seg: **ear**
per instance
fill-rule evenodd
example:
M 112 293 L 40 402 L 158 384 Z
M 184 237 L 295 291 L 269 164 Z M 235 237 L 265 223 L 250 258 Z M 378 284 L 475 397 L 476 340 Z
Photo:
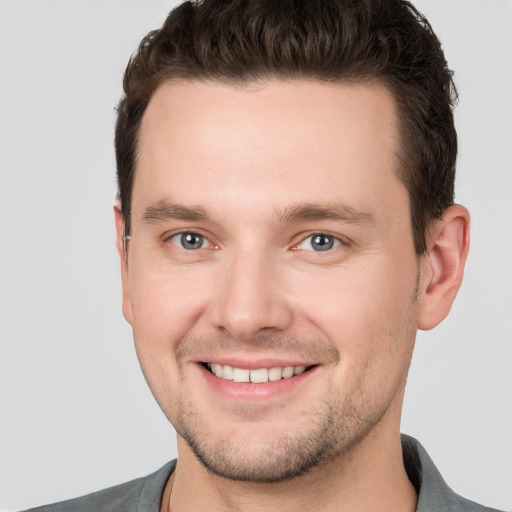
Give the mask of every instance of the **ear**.
M 453 205 L 444 212 L 442 219 L 436 222 L 429 236 L 428 252 L 422 259 L 422 292 L 418 328 L 425 330 L 431 329 L 438 325 L 448 314 L 462 282 L 464 269 L 469 247 L 470 236 L 469 232 L 470 218 L 468 210 L 460 205 Z
M 126 250 L 127 245 L 126 244 L 124 229 L 124 217 L 121 209 L 121 205 L 118 200 L 114 205 L 114 209 L 116 233 L 116 245 L 118 254 L 120 259 L 122 287 L 122 304 L 123 314 L 128 323 L 132 324 L 133 316 L 129 282 L 128 263 L 128 254 Z

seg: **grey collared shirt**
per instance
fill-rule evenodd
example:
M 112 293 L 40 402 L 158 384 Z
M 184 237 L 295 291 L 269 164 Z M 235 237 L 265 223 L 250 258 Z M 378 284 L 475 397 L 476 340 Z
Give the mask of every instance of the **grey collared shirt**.
M 415 487 L 418 493 L 418 500 L 416 512 L 435 512 L 439 511 L 462 512 L 500 512 L 495 509 L 488 508 L 466 499 L 458 495 L 447 485 L 431 459 L 421 444 L 415 439 L 409 436 L 402 434 L 402 445 L 404 465 L 409 478 Z
M 170 462 L 156 472 L 146 477 L 142 478 L 79 498 L 33 509 L 26 512 L 159 512 L 163 493 L 168 479 L 176 467 L 176 460 Z M 452 491 L 445 482 L 425 450 L 418 441 L 411 437 L 402 434 L 402 443 L 404 464 L 409 478 L 418 492 L 418 501 L 416 512 L 501 512 L 494 509 L 485 507 L 463 498 Z

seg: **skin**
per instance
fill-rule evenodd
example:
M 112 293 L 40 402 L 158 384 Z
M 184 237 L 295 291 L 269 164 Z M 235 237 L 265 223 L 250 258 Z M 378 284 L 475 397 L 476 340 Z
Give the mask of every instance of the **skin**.
M 132 231 L 127 254 L 122 239 L 123 218 L 119 207 L 115 210 L 122 269 L 124 315 L 133 328 L 137 352 L 145 377 L 161 408 L 177 430 L 179 462 L 161 509 L 184 510 L 311 510 L 320 506 L 325 509 L 414 511 L 417 497 L 402 465 L 399 426 L 404 389 L 417 329 L 434 327 L 447 315 L 459 286 L 469 242 L 467 210 L 459 206 L 450 207 L 429 233 L 428 253 L 419 259 L 414 252 L 407 191 L 397 176 L 399 140 L 394 101 L 388 90 L 380 85 L 333 85 L 303 81 L 285 82 L 276 80 L 244 88 L 207 82 L 166 82 L 155 93 L 142 120 L 132 203 Z M 203 367 L 205 361 L 247 368 L 305 365 L 309 370 L 294 378 L 266 384 L 236 384 L 216 378 Z M 320 234 L 333 237 L 334 247 L 320 252 L 310 237 Z M 200 249 L 183 248 L 182 232 L 202 235 Z

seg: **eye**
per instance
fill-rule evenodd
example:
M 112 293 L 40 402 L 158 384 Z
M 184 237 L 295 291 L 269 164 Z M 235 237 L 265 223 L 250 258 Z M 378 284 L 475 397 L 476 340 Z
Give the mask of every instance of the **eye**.
M 334 248 L 338 247 L 342 245 L 342 241 L 339 239 L 331 235 L 323 233 L 318 233 L 310 236 L 304 239 L 301 243 L 296 246 L 297 249 L 314 251 L 317 252 L 321 252 L 328 251 Z
M 210 241 L 205 237 L 197 233 L 193 232 L 184 232 L 173 235 L 168 240 L 175 245 L 183 249 L 191 251 L 206 248 L 211 246 Z

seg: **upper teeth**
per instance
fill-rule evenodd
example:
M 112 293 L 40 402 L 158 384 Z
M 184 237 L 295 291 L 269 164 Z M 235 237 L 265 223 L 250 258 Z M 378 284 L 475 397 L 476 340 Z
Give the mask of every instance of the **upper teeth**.
M 241 382 L 264 383 L 289 378 L 295 375 L 298 375 L 304 372 L 306 368 L 305 366 L 296 366 L 263 368 L 250 370 L 233 367 L 228 365 L 224 365 L 215 363 L 208 363 L 207 366 L 217 377 L 236 382 Z

